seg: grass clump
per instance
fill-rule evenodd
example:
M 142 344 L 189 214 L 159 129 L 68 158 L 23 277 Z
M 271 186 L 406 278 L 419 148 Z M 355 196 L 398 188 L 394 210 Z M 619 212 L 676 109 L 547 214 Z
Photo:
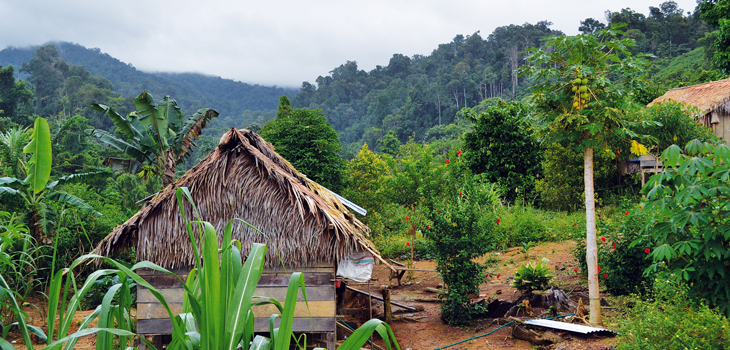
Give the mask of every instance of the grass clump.
M 643 300 L 639 299 L 633 309 L 629 311 L 628 318 L 621 323 L 617 349 L 634 350 L 726 349 L 730 341 L 730 321 L 715 310 L 709 308 L 705 302 L 695 303 L 690 299 L 688 286 L 675 281 L 673 275 L 666 275 L 656 279 L 654 286 L 654 299 Z

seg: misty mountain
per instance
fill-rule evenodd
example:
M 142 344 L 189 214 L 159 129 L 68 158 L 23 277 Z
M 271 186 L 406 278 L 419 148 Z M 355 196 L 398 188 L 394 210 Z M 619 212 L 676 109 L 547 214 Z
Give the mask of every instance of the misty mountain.
M 93 75 L 106 78 L 114 87 L 115 91 L 123 96 L 135 96 L 145 90 L 158 97 L 169 95 L 175 98 L 184 110 L 191 112 L 204 105 L 216 109 L 224 118 L 228 117 L 228 124 L 236 124 L 237 119 L 247 111 L 268 111 L 277 109 L 280 95 L 286 95 L 292 98 L 298 93 L 298 89 L 254 85 L 210 75 L 195 73 L 154 73 L 142 72 L 129 63 L 125 63 L 103 52 L 98 48 L 87 48 L 78 44 L 66 42 L 52 42 L 60 54 L 62 60 L 72 65 L 83 66 Z M 34 51 L 41 46 L 20 47 L 9 47 L 0 51 L 0 66 L 14 65 L 16 73 L 19 73 L 22 63 L 30 62 Z M 240 127 L 247 125 L 229 125 Z M 21 72 L 20 78 L 25 78 Z

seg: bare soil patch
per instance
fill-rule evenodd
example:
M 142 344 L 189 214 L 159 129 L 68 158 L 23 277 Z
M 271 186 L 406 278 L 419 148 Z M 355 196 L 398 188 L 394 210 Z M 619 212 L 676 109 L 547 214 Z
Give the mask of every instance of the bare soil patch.
M 422 306 L 425 310 L 418 312 L 404 312 L 409 316 L 413 315 L 409 321 L 397 319 L 390 325 L 402 349 L 413 349 L 422 350 L 435 349 L 464 341 L 446 349 L 535 349 L 534 345 L 529 342 L 512 338 L 512 326 L 506 326 L 487 336 L 478 337 L 500 327 L 497 319 L 485 319 L 479 320 L 470 325 L 454 327 L 444 324 L 440 318 L 440 306 L 434 293 L 427 292 L 425 288 L 436 288 L 443 284 L 437 272 L 408 272 L 403 278 L 404 285 L 398 287 L 396 278 L 389 281 L 390 274 L 388 268 L 383 264 L 376 266 L 373 274 L 377 281 L 371 283 L 371 292 L 379 295 L 380 285 L 391 285 L 392 300 L 409 305 Z M 551 272 L 555 274 L 554 284 L 568 292 L 585 291 L 584 282 L 575 271 L 577 264 L 570 251 L 576 246 L 572 240 L 554 243 L 545 243 L 529 249 L 527 258 L 517 247 L 492 255 L 500 261 L 490 270 L 490 277 L 488 283 L 482 284 L 480 294 L 477 300 L 486 299 L 516 300 L 522 293 L 511 287 L 511 281 L 518 266 L 544 258 L 550 259 Z M 580 336 L 563 332 L 558 334 L 567 340 L 541 349 L 580 349 L 585 350 L 611 349 L 616 340 L 609 336 Z M 415 261 L 411 268 L 420 269 L 436 269 L 436 261 Z M 520 314 L 520 318 L 534 318 L 547 313 L 546 309 L 534 308 L 532 317 Z M 376 314 L 381 313 L 382 303 L 375 303 L 377 307 L 372 311 Z M 362 290 L 367 290 L 367 285 L 352 286 Z M 393 307 L 393 312 L 401 314 L 398 307 Z M 376 344 L 383 346 L 383 342 L 377 339 Z

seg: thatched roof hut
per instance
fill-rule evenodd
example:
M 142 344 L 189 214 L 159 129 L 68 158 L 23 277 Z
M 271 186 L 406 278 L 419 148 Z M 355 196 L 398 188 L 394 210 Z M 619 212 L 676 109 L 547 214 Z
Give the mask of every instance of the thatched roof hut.
M 713 128 L 715 134 L 726 141 L 730 141 L 730 79 L 725 79 L 686 87 L 671 89 L 661 96 L 652 101 L 648 106 L 671 99 L 675 101 L 684 103 L 698 107 L 701 112 L 697 117 L 699 122 L 706 126 Z
M 333 193 L 303 175 L 274 151 L 274 147 L 255 133 L 234 128 L 225 134 L 215 150 L 183 176 L 158 194 L 142 209 L 125 223 L 115 228 L 96 248 L 94 253 L 108 256 L 136 244 L 137 261 L 147 260 L 169 269 L 186 268 L 194 265 L 194 256 L 175 196 L 177 188 L 185 186 L 189 188 L 203 219 L 215 226 L 221 236 L 227 222 L 235 218 L 244 220 L 264 232 L 266 237 L 237 221 L 233 224 L 234 238 L 242 242 L 242 253 L 245 257 L 252 243 L 266 243 L 269 247 L 266 259 L 266 267 L 282 266 L 279 256 L 288 267 L 310 266 L 325 263 L 334 265 L 336 261 L 355 251 L 367 251 L 380 258 L 374 246 L 364 236 L 370 231 L 364 224 L 356 219 Z M 186 217 L 193 220 L 192 209 L 187 204 Z

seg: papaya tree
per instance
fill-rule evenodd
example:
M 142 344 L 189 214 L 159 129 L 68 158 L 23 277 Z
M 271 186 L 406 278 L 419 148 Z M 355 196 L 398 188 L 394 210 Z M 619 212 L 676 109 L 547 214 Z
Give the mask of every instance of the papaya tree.
M 165 96 L 159 104 L 149 92 L 143 91 L 135 100 L 136 111 L 129 113 L 126 117 L 119 114 L 109 106 L 97 103 L 90 105 L 92 109 L 109 116 L 119 131 L 132 141 L 126 141 L 104 130 L 94 129 L 89 131 L 104 143 L 122 152 L 132 159 L 106 159 L 105 164 L 118 168 L 123 168 L 133 173 L 143 171 L 146 177 L 150 173 L 162 177 L 164 187 L 173 182 L 175 173 L 175 167 L 186 159 L 190 154 L 195 141 L 211 119 L 218 116 L 218 112 L 205 107 L 201 108 L 192 116 L 185 118 L 185 114 L 171 97 Z
M 21 179 L 13 177 L 0 177 L 0 198 L 7 196 L 13 196 L 20 199 L 26 208 L 26 219 L 33 239 L 49 242 L 45 237 L 49 236 L 54 222 L 50 202 L 55 202 L 61 205 L 78 209 L 84 212 L 99 215 L 90 205 L 83 200 L 71 194 L 57 189 L 59 185 L 95 179 L 109 175 L 110 171 L 101 171 L 63 176 L 54 181 L 50 181 L 52 162 L 51 132 L 47 121 L 43 118 L 37 118 L 34 123 L 30 142 L 23 148 L 23 152 L 32 155 L 26 164 L 26 179 Z
M 586 222 L 587 229 L 586 238 L 590 307 L 590 322 L 595 325 L 601 324 L 597 256 L 594 187 L 593 180 L 593 159 L 594 149 L 604 150 L 612 144 L 619 142 L 627 143 L 637 136 L 631 129 L 633 112 L 638 108 L 626 92 L 639 72 L 646 64 L 646 60 L 639 56 L 632 56 L 630 51 L 635 45 L 634 39 L 622 39 L 623 33 L 615 26 L 609 29 L 598 30 L 593 34 L 584 34 L 573 36 L 555 36 L 548 38 L 543 47 L 530 49 L 526 58 L 528 65 L 520 68 L 520 74 L 535 79 L 531 100 L 535 105 L 539 122 L 545 127 L 543 133 L 547 141 L 568 143 L 584 154 L 584 175 Z

